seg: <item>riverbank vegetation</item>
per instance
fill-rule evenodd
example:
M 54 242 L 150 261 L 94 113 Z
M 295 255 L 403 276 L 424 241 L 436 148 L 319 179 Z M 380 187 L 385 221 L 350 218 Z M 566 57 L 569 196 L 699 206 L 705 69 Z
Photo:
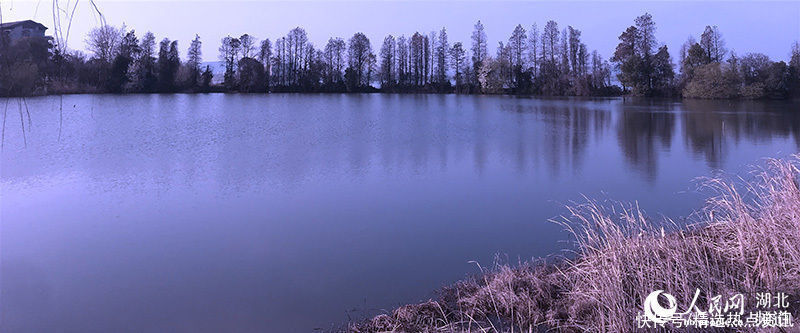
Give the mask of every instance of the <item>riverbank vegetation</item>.
M 218 57 L 225 71 L 217 79 L 211 65 L 204 65 L 199 35 L 188 43 L 185 61 L 181 60 L 178 41 L 163 38 L 159 41 L 150 31 L 140 36 L 132 29 L 104 24 L 92 30 L 85 39 L 88 54 L 57 45 L 58 39 L 32 37 L 14 40 L 0 35 L 0 96 L 73 93 L 236 92 L 254 93 L 275 92 L 368 92 L 506 94 L 559 96 L 610 96 L 624 94 L 643 96 L 680 96 L 698 98 L 788 98 L 800 95 L 800 43 L 793 46 L 789 63 L 771 60 L 763 54 L 749 53 L 742 56 L 727 50 L 721 33 L 716 26 L 707 26 L 698 43 L 692 36 L 680 49 L 677 67 L 667 46 L 659 44 L 656 38 L 656 25 L 651 15 L 645 13 L 621 34 L 614 54 L 607 60 L 583 43 L 581 31 L 571 26 L 563 27 L 551 20 L 542 27 L 517 25 L 506 41 L 497 44 L 494 55 L 490 54 L 484 27 L 480 21 L 476 22 L 468 45 L 459 41 L 451 43 L 446 29 L 395 36 L 386 36 L 378 47 L 361 32 L 347 39 L 332 36 L 322 48 L 312 45 L 304 28 L 296 27 L 283 37 L 259 40 L 251 34 L 222 38 Z
M 438 299 L 400 307 L 393 311 L 350 326 L 347 332 L 528 332 L 550 329 L 561 331 L 633 332 L 638 330 L 637 316 L 642 312 L 644 299 L 653 291 L 662 290 L 676 297 L 679 313 L 688 308 L 697 290 L 701 291 L 696 306 L 706 312 L 714 296 L 745 294 L 747 311 L 754 309 L 756 293 L 785 293 L 790 301 L 787 310 L 793 315 L 795 328 L 800 309 L 800 171 L 797 156 L 790 161 L 771 160 L 755 174 L 755 180 L 747 183 L 708 178 L 702 184 L 716 193 L 689 226 L 681 228 L 668 220 L 662 222 L 649 218 L 634 205 L 605 205 L 593 202 L 571 207 L 569 216 L 559 220 L 574 236 L 577 245 L 573 255 L 544 262 L 528 262 L 516 266 L 502 265 L 442 289 Z M 662 331 L 675 329 L 668 324 Z

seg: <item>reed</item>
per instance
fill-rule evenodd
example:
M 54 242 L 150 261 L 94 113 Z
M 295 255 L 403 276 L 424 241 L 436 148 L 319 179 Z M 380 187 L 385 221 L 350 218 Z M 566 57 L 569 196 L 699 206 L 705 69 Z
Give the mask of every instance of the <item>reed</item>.
M 567 208 L 569 213 L 555 221 L 571 232 L 575 243 L 574 253 L 551 261 L 538 260 L 514 265 L 499 265 L 442 289 L 437 299 L 418 304 L 404 306 L 366 321 L 349 325 L 349 332 L 511 332 L 555 331 L 574 332 L 638 332 L 636 317 L 641 311 L 645 297 L 654 290 L 663 290 L 675 296 L 682 311 L 691 302 L 697 289 L 701 291 L 697 304 L 702 309 L 708 309 L 709 299 L 715 295 L 753 294 L 761 292 L 783 292 L 789 295 L 796 330 L 800 324 L 796 319 L 800 311 L 800 154 L 788 160 L 768 160 L 754 171 L 752 181 L 712 178 L 701 180 L 702 187 L 714 191 L 705 206 L 692 217 L 690 223 L 680 226 L 669 219 L 650 219 L 637 205 L 605 204 L 590 200 Z M 668 325 L 659 331 L 676 330 Z

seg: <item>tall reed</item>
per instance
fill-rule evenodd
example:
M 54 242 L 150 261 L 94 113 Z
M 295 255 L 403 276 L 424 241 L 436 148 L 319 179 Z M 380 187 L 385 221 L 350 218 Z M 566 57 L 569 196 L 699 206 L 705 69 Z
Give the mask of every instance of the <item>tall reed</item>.
M 663 290 L 676 297 L 677 303 L 687 307 L 697 291 L 701 292 L 695 305 L 707 310 L 711 296 L 719 295 L 728 296 L 741 293 L 749 297 L 760 292 L 782 292 L 789 295 L 796 330 L 800 325 L 796 319 L 800 311 L 800 154 L 788 160 L 768 160 L 754 172 L 750 181 L 712 178 L 702 180 L 702 187 L 714 191 L 705 206 L 693 216 L 691 224 L 681 226 L 668 219 L 657 220 L 649 218 L 635 205 L 614 204 L 608 205 L 592 201 L 569 207 L 569 214 L 556 220 L 574 235 L 576 253 L 553 262 L 535 261 L 512 266 L 499 265 L 474 277 L 460 281 L 440 291 L 438 299 L 419 304 L 404 306 L 361 323 L 351 324 L 347 330 L 353 332 L 527 332 L 549 330 L 569 332 L 631 332 L 639 330 L 636 319 L 648 294 L 656 290 Z M 668 325 L 657 330 L 672 331 L 677 329 Z M 738 331 L 756 330 L 744 328 Z

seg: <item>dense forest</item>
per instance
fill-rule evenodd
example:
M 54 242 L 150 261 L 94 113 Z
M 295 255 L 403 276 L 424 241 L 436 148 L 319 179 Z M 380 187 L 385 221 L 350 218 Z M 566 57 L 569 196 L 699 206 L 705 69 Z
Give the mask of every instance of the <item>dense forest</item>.
M 223 78 L 215 78 L 211 66 L 203 66 L 200 37 L 196 36 L 189 44 L 185 60 L 181 60 L 178 42 L 164 37 L 159 43 L 150 31 L 138 38 L 134 30 L 105 24 L 90 31 L 86 39 L 87 54 L 58 45 L 52 38 L 28 37 L 12 42 L 0 35 L 0 96 L 13 96 L 72 93 L 271 92 L 377 92 L 422 93 L 511 94 L 558 96 L 611 96 L 625 94 L 640 96 L 680 96 L 694 98 L 786 98 L 800 96 L 800 45 L 796 41 L 791 49 L 790 62 L 772 61 L 765 54 L 749 53 L 742 56 L 727 50 L 721 33 L 716 26 L 707 26 L 697 41 L 691 36 L 680 49 L 677 67 L 667 47 L 659 44 L 655 36 L 656 26 L 651 15 L 645 13 L 619 35 L 619 42 L 612 57 L 606 61 L 597 51 L 590 52 L 581 39 L 581 31 L 569 26 L 561 29 L 556 21 L 548 21 L 541 30 L 535 23 L 528 28 L 517 24 L 506 42 L 499 42 L 494 55 L 490 54 L 484 27 L 480 21 L 475 23 L 469 47 L 461 42 L 450 43 L 446 30 L 385 37 L 375 53 L 372 42 L 361 32 L 347 39 L 331 37 L 323 48 L 314 47 L 303 28 L 294 28 L 283 38 L 259 40 L 253 36 L 225 37 L 220 41 L 219 59 L 225 66 Z

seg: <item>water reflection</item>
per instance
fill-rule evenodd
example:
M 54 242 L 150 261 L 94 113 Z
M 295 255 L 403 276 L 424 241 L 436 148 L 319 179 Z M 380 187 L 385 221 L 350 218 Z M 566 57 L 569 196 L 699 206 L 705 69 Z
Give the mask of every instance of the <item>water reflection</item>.
M 630 166 L 649 180 L 653 180 L 657 173 L 658 158 L 672 149 L 672 138 L 676 128 L 675 113 L 671 105 L 652 101 L 639 101 L 637 102 L 622 103 L 616 132 L 621 150 L 625 153 L 626 160 Z
M 65 152 L 83 155 L 102 154 L 110 158 L 74 160 L 69 163 L 87 163 L 97 180 L 108 179 L 104 174 L 120 174 L 157 167 L 157 182 L 172 182 L 170 167 L 188 171 L 181 183 L 190 185 L 204 168 L 217 170 L 216 181 L 234 192 L 276 180 L 286 186 L 312 178 L 318 171 L 363 175 L 379 166 L 388 173 L 404 170 L 423 172 L 430 168 L 446 170 L 451 163 L 471 158 L 475 172 L 483 173 L 489 161 L 513 164 L 518 174 L 545 172 L 555 178 L 562 174 L 581 174 L 586 166 L 587 150 L 594 146 L 592 153 L 614 154 L 617 149 L 624 157 L 628 167 L 641 177 L 652 180 L 658 174 L 659 158 L 677 149 L 677 136 L 694 158 L 701 158 L 710 168 L 724 168 L 726 154 L 740 144 L 763 145 L 774 139 L 790 138 L 800 146 L 800 113 L 788 111 L 798 106 L 785 102 L 651 101 L 630 99 L 584 100 L 556 99 L 549 100 L 482 96 L 398 95 L 326 95 L 310 97 L 302 95 L 270 96 L 267 103 L 252 96 L 164 96 L 67 98 L 65 114 L 68 130 L 63 141 L 55 143 L 53 121 L 57 116 L 47 98 L 31 100 L 33 125 L 24 138 L 14 112 L 8 113 L 4 150 L 19 152 L 25 150 L 25 140 L 46 157 L 63 157 Z M 48 168 L 58 168 L 59 163 L 36 163 L 17 169 L 17 163 L 8 163 L 4 176 L 47 173 Z M 616 148 L 605 146 L 608 136 L 616 137 Z
M 562 99 L 533 99 L 520 98 L 507 101 L 500 105 L 501 110 L 517 113 L 516 120 L 518 126 L 517 135 L 514 141 L 518 144 L 516 152 L 518 161 L 539 161 L 544 160 L 551 175 L 557 176 L 562 172 L 579 173 L 584 165 L 585 150 L 592 140 L 596 140 L 603 136 L 611 121 L 611 101 L 600 100 L 591 102 Z M 517 167 L 520 172 L 527 170 L 526 166 L 520 162 Z M 530 128 L 530 133 L 523 131 Z
M 735 169 L 764 158 L 798 151 L 800 122 L 796 104 L 764 102 L 661 101 L 626 99 L 535 99 L 498 96 L 277 94 L 271 95 L 197 95 L 65 96 L 60 141 L 58 97 L 30 98 L 31 122 L 23 138 L 18 113 L 9 109 L 0 164 L 0 264 L 2 297 L 3 316 L 0 330 L 39 331 L 169 331 L 238 328 L 244 331 L 305 331 L 345 320 L 344 311 L 353 308 L 381 309 L 426 298 L 431 290 L 461 277 L 474 268 L 467 261 L 489 262 L 498 251 L 513 259 L 549 255 L 562 249 L 563 231 L 545 220 L 564 213 L 562 203 L 607 191 L 615 199 L 636 201 L 649 212 L 675 216 L 688 215 L 700 199 L 684 194 L 693 177 L 706 175 L 714 168 Z
M 791 102 L 781 101 L 758 102 L 754 101 L 736 102 L 727 102 L 696 100 L 688 100 L 682 106 L 686 112 L 681 114 L 685 130 L 684 141 L 694 154 L 703 157 L 713 168 L 723 168 L 724 155 L 735 149 L 740 144 L 764 145 L 775 139 L 791 137 L 800 147 L 800 111 L 800 105 Z

